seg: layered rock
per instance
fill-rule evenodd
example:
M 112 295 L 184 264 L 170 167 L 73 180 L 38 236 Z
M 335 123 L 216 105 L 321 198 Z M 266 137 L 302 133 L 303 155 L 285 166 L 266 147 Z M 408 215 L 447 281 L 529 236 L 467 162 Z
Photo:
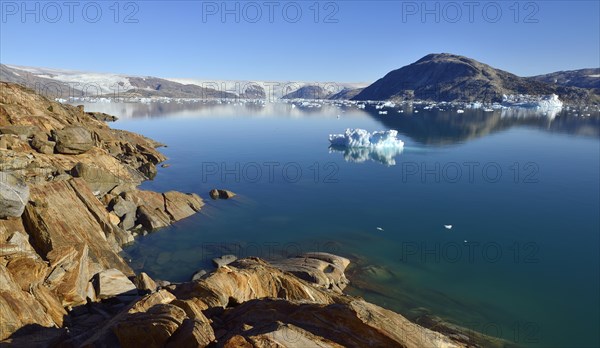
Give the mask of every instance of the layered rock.
M 420 327 L 398 314 L 356 298 L 326 288 L 318 284 L 300 279 L 294 275 L 257 258 L 241 259 L 223 267 L 199 280 L 170 287 L 148 295 L 135 302 L 93 332 L 70 338 L 71 343 L 93 346 L 104 346 L 107 342 L 124 347 L 205 347 L 209 345 L 220 347 L 362 347 L 366 346 L 385 347 L 464 347 L 468 345 L 450 339 L 439 333 Z M 318 260 L 340 267 L 342 272 L 348 264 L 335 255 L 314 253 Z M 327 273 L 320 265 L 309 270 L 318 279 L 325 278 Z M 307 272 L 312 266 L 305 265 Z
M 135 274 L 119 254 L 123 245 L 134 240 L 129 230 L 137 224 L 138 205 L 131 202 L 124 207 L 108 204 L 118 196 L 157 196 L 156 206 L 166 217 L 163 226 L 192 215 L 203 206 L 199 196 L 173 192 L 163 194 L 140 191 L 136 188 L 166 158 L 155 149 L 159 144 L 138 134 L 110 129 L 101 119 L 111 119 L 105 115 L 85 113 L 83 109 L 53 102 L 17 85 L 0 82 L 0 340 L 13 336 L 14 343 L 27 332 L 42 327 L 63 327 L 65 318 L 79 318 L 83 332 L 111 313 L 105 309 L 79 316 L 92 303 L 106 299 L 117 301 L 117 307 L 157 288 L 155 283 L 147 276 L 137 281 L 138 289 L 129 278 Z M 63 334 L 45 333 L 35 336 L 57 339 Z M 37 342 L 42 346 L 49 345 L 47 340 Z M 25 342 L 31 343 L 38 338 L 29 337 Z
M 0 171 L 0 218 L 15 217 L 20 217 L 25 209 L 29 196 L 29 188 L 22 180 L 11 174 Z

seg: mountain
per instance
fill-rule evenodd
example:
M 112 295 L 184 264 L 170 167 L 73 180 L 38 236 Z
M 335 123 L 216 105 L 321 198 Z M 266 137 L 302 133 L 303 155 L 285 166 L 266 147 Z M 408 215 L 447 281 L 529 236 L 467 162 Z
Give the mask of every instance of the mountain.
M 327 99 L 334 100 L 349 100 L 353 98 L 361 92 L 364 88 L 344 88 L 343 90 L 328 97 L 330 98 Z
M 343 89 L 354 89 L 365 86 L 365 83 L 340 83 L 330 82 L 317 85 L 313 83 L 293 81 L 248 81 L 163 78 L 148 76 L 133 76 L 121 74 L 85 72 L 80 71 L 46 68 L 26 67 L 0 64 L 0 81 L 17 83 L 32 89 L 48 97 L 57 98 L 80 97 L 84 96 L 93 97 L 145 97 L 196 98 L 203 99 L 226 98 L 263 99 L 273 100 L 279 99 L 287 95 L 310 99 L 324 99 Z
M 561 71 L 548 74 L 529 77 L 531 79 L 543 82 L 548 84 L 569 87 L 576 87 L 592 89 L 600 89 L 600 68 L 592 68 L 588 69 L 584 69 L 568 71 Z
M 300 88 L 290 93 L 284 95 L 281 99 L 327 99 L 335 93 L 332 91 L 317 85 L 308 85 Z
M 352 99 L 359 100 L 395 100 L 416 99 L 438 101 L 464 101 L 501 102 L 503 94 L 520 94 L 539 95 L 558 94 L 561 100 L 572 102 L 600 102 L 600 97 L 584 89 L 552 85 L 529 78 L 520 77 L 505 71 L 494 68 L 470 58 L 446 53 L 441 54 L 430 54 L 411 64 L 391 72 L 367 87 Z

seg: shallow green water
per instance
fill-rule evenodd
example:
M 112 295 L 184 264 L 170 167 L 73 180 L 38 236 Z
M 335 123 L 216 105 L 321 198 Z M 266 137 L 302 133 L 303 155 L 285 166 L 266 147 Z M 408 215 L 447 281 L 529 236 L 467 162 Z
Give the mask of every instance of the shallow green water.
M 355 284 L 348 291 L 411 317 L 421 307 L 453 323 L 505 339 L 519 346 L 544 347 L 593 347 L 599 345 L 599 274 L 600 146 L 598 113 L 583 119 L 565 111 L 554 118 L 470 110 L 458 115 L 455 111 L 408 110 L 379 115 L 377 110 L 327 106 L 309 109 L 291 108 L 289 104 L 247 105 L 186 105 L 88 104 L 86 109 L 111 112 L 124 118 L 112 126 L 144 134 L 169 145 L 163 149 L 172 167 L 161 169 L 156 179 L 143 185 L 144 189 L 195 192 L 204 197 L 207 204 L 202 213 L 142 238 L 126 250 L 133 267 L 162 280 L 187 281 L 197 269 L 210 269 L 210 259 L 223 253 L 270 258 L 282 257 L 308 251 L 327 251 L 350 257 L 355 261 Z M 406 147 L 393 164 L 370 160 L 360 163 L 345 160 L 343 152 L 329 151 L 328 134 L 343 132 L 345 128 L 363 128 L 370 131 L 397 128 Z M 208 191 L 215 187 L 229 189 L 239 194 L 234 200 L 208 200 Z M 377 158 L 374 154 L 357 153 L 349 155 Z

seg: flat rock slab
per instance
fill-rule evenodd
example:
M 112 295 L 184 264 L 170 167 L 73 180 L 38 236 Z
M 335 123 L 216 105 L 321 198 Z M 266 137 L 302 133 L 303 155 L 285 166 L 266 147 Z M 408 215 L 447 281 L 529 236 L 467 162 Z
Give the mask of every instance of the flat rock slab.
M 136 295 L 137 291 L 135 284 L 128 279 L 127 276 L 117 269 L 108 269 L 97 274 L 97 285 L 96 292 L 98 298 L 103 299 L 119 296 Z

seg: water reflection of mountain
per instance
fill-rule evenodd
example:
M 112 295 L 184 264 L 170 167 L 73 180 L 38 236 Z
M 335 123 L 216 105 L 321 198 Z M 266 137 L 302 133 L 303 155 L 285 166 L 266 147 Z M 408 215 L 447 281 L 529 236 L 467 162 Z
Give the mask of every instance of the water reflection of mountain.
M 492 112 L 486 112 L 480 109 L 468 110 L 461 114 L 454 111 L 421 110 L 417 113 L 411 110 L 407 110 L 403 113 L 399 113 L 395 110 L 389 110 L 387 115 L 380 115 L 378 110 L 368 107 L 365 112 L 389 129 L 394 129 L 420 143 L 431 145 L 439 145 L 459 143 L 518 126 L 531 127 L 547 131 L 582 136 L 600 137 L 600 118 L 597 113 L 589 117 L 578 117 L 563 110 L 555 116 L 524 109 L 514 109 L 496 110 Z
M 304 106 L 298 104 L 293 107 L 291 103 L 279 102 L 247 101 L 226 101 L 222 102 L 217 100 L 205 101 L 200 100 L 181 102 L 174 101 L 168 102 L 131 103 L 123 102 L 88 102 L 83 104 L 88 111 L 96 111 L 118 116 L 121 119 L 176 117 L 237 117 L 241 116 L 266 117 L 288 117 L 292 118 L 310 115 L 334 117 L 340 112 L 335 106 L 328 104 L 323 104 Z

